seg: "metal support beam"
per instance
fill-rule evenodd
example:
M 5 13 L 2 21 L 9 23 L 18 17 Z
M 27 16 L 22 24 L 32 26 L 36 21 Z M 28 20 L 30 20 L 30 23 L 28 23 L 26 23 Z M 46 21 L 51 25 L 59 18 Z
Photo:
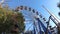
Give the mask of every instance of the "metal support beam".
M 50 11 L 44 6 L 41 6 L 50 14 L 51 18 L 51 19 L 56 25 L 60 27 L 58 24 L 59 22 L 60 24 L 60 20 Z
M 40 25 L 41 25 L 39 21 L 38 22 L 39 31 L 40 33 L 38 34 L 42 34 L 41 28 Z M 39 18 L 35 19 L 38 20 L 38 19 Z
M 34 27 L 33 25 L 34 29 L 34 34 L 36 34 L 35 28 L 36 26 L 35 27 L 35 22 L 33 23 Z
M 43 26 L 44 33 L 45 31 L 46 33 L 47 29 L 44 25 L 39 19 L 38 17 L 37 19 L 38 23 L 41 24 L 42 28 Z M 49 32 L 47 33 L 52 34 L 49 30 L 47 31 Z

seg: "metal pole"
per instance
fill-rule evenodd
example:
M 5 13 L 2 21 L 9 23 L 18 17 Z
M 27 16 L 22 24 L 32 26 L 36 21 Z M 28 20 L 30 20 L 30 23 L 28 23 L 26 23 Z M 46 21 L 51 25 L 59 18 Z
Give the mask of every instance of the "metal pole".
M 48 21 L 46 22 L 47 24 L 47 31 L 46 29 L 47 34 L 48 34 L 48 30 L 50 18 L 52 16 L 50 16 Z
M 33 25 L 34 29 L 34 34 L 36 34 L 35 27 L 35 22 L 33 23 L 34 27 Z
M 47 11 L 50 15 L 53 22 L 54 20 L 54 22 L 58 27 L 58 23 L 60 23 L 60 21 L 52 12 L 51 14 L 51 10 L 50 12 L 45 6 L 41 6 L 46 10 L 47 10 Z
M 40 23 L 38 20 L 40 19 L 38 18 L 35 19 L 38 21 L 39 33 L 40 34 L 42 34 Z

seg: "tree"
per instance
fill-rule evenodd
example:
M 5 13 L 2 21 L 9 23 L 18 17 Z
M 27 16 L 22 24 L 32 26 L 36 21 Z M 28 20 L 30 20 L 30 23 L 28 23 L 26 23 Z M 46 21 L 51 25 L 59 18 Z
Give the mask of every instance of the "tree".
M 58 3 L 58 7 L 60 8 L 60 3 Z
M 60 10 L 60 1 L 57 6 Z M 60 12 L 58 12 L 59 17 L 60 16 Z
M 9 33 L 13 33 L 11 32 L 15 33 L 13 31 L 17 32 L 17 34 L 20 30 L 20 32 L 24 31 L 24 27 L 25 29 L 24 25 L 25 27 L 24 22 L 25 18 L 24 20 L 22 13 L 16 12 L 12 10 L 8 9 L 7 11 L 7 8 L 0 8 L 0 34 L 3 32 Z
M 58 14 L 60 17 L 60 12 Z

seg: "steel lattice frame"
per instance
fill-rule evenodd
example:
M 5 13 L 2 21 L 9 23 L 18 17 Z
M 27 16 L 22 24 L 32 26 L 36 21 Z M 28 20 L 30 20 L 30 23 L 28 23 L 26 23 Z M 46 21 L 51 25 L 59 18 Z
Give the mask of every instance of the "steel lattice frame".
M 39 33 L 42 34 L 41 27 L 41 25 L 45 33 L 47 30 L 46 26 L 42 23 L 41 19 L 43 19 L 43 22 L 46 23 L 46 19 L 40 14 L 39 14 L 37 10 L 36 12 L 36 10 L 26 6 L 20 6 L 16 8 L 15 11 L 27 10 L 28 11 L 33 13 L 34 14 L 36 15 L 32 16 L 35 20 L 33 21 L 35 21 L 36 20 L 38 24 L 39 29 Z M 36 33 L 37 29 L 36 31 L 37 27 L 34 27 L 35 31 L 34 29 L 34 34 L 36 34 Z M 51 33 L 48 29 L 48 33 L 51 34 L 53 33 Z M 35 22 L 34 22 L 34 26 L 36 26 Z M 32 15 L 32 14 L 31 13 L 31 15 Z M 31 16 L 30 15 L 30 17 L 31 17 Z M 35 28 L 36 28 L 36 29 L 35 30 Z

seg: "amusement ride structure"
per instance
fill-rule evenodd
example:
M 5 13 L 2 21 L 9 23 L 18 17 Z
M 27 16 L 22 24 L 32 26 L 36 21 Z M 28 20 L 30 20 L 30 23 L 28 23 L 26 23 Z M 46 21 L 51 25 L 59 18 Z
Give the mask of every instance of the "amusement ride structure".
M 48 10 L 46 11 L 50 14 L 48 22 L 46 19 L 40 12 L 30 7 L 24 6 L 20 6 L 16 8 L 15 11 L 21 12 L 24 16 L 25 19 L 26 17 L 25 22 L 28 21 L 32 21 L 29 23 L 33 23 L 32 24 L 31 28 L 33 25 L 33 30 L 31 34 L 59 34 L 60 30 L 60 21 L 52 12 L 51 14 L 51 10 L 50 12 L 46 7 L 42 6 L 45 10 Z M 52 20 L 56 25 L 56 27 L 51 28 L 51 26 L 49 26 L 50 20 Z M 5 0 L 3 0 L 1 4 L 0 3 L 0 8 L 1 6 L 1 5 L 4 1 Z M 32 20 L 27 19 L 30 18 Z M 29 26 L 28 31 L 30 28 Z M 27 32 L 22 32 L 25 33 Z M 26 33 L 28 34 L 28 32 Z
M 18 11 L 24 13 L 20 10 L 26 10 L 26 12 L 29 11 L 29 13 L 27 13 L 26 16 L 28 16 L 32 18 L 34 27 L 34 33 L 32 34 L 57 34 L 59 28 L 60 31 L 60 25 L 59 27 L 60 22 L 58 18 L 46 8 L 43 6 L 42 7 L 47 10 L 47 11 L 50 15 L 49 20 L 47 22 L 46 19 L 43 15 L 42 17 L 42 14 L 37 11 L 36 10 L 26 6 L 19 6 L 21 7 L 17 7 L 15 11 Z M 56 27 L 51 28 L 51 26 L 49 26 L 50 21 L 49 23 L 50 19 L 56 24 Z M 30 16 L 29 14 L 30 13 Z M 54 28 L 55 28 L 55 29 L 54 30 Z M 43 30 L 43 31 L 42 32 L 42 30 Z M 24 15 L 24 16 L 25 16 L 25 15 Z

